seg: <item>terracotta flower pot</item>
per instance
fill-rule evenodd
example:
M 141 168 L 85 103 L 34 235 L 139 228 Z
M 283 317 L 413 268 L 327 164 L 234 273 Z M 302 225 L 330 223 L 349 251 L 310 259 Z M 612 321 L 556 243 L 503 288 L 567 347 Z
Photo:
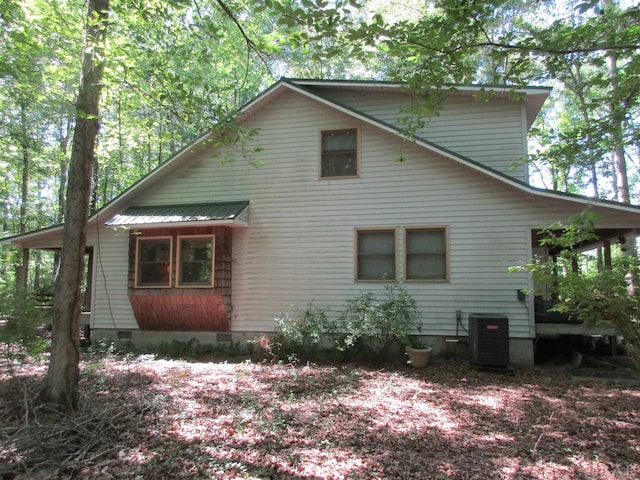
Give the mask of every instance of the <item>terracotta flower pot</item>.
M 432 351 L 431 347 L 421 348 L 414 348 L 408 347 L 407 351 L 409 358 L 409 362 L 413 368 L 423 368 L 430 363 L 431 355 Z

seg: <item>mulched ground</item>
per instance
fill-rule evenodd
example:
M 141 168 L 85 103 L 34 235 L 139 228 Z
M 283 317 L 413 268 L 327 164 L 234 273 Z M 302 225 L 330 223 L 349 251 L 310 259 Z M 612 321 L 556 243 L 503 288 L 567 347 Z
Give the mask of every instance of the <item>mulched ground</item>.
M 441 360 L 421 370 L 404 367 L 375 369 L 355 366 L 303 366 L 164 360 L 144 356 L 124 358 L 96 358 L 83 360 L 81 409 L 75 415 L 55 418 L 31 404 L 46 368 L 42 363 L 22 364 L 9 374 L 6 367 L 0 368 L 0 478 L 155 479 L 194 478 L 250 479 L 640 479 L 640 386 L 598 381 L 575 381 L 561 368 L 541 370 L 529 369 L 508 373 L 476 371 L 463 363 Z

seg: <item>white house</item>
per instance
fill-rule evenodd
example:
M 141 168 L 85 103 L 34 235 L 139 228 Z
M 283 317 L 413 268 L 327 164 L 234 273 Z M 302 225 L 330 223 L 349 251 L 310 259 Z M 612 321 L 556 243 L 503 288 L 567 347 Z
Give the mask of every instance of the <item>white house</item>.
M 135 342 L 158 342 L 162 340 L 239 341 L 272 330 L 275 315 L 312 302 L 334 314 L 361 291 L 381 291 L 388 282 L 401 281 L 418 302 L 424 333 L 437 342 L 466 340 L 470 313 L 491 313 L 508 317 L 510 362 L 532 364 L 535 337 L 550 325 L 536 325 L 533 299 L 518 292 L 531 287 L 527 273 L 508 274 L 507 269 L 531 258 L 536 247 L 535 234 L 541 226 L 564 220 L 589 205 L 603 217 L 597 226 L 606 241 L 632 235 L 640 225 L 640 208 L 530 187 L 526 163 L 528 130 L 550 91 L 545 88 L 510 89 L 493 87 L 449 87 L 441 111 L 409 135 L 402 120 L 415 95 L 400 83 L 282 79 L 240 109 L 236 123 L 255 132 L 242 143 L 224 142 L 213 133 L 205 135 L 121 194 L 88 220 L 88 247 L 92 255 L 90 324 L 94 337 L 129 338 Z M 52 249 L 60 248 L 62 227 L 58 226 L 2 240 L 5 245 Z M 491 93 L 480 102 L 475 96 L 482 92 Z M 553 327 L 562 332 L 577 326 Z

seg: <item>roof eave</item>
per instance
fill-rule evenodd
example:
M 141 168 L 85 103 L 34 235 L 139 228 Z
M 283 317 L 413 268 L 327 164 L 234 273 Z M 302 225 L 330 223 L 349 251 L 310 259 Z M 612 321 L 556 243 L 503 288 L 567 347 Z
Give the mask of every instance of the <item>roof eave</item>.
M 65 225 L 56 225 L 44 228 L 29 232 L 0 239 L 0 245 L 23 248 L 25 248 L 25 244 L 34 239 L 45 237 L 51 234 L 56 234 L 63 231 Z M 55 249 L 60 247 L 51 245 L 50 247 L 43 247 L 39 246 L 36 248 L 51 249 Z M 27 246 L 28 249 L 31 246 Z
M 191 221 L 160 222 L 148 223 L 137 223 L 113 225 L 108 225 L 107 228 L 117 228 L 138 229 L 161 228 L 189 227 L 202 226 L 208 227 L 213 226 L 226 226 L 238 228 L 248 228 L 249 225 L 247 221 L 236 219 L 226 219 L 222 220 L 213 220 Z
M 448 90 L 475 93 L 486 91 L 490 91 L 498 93 L 522 93 L 540 95 L 548 95 L 553 87 L 539 86 L 526 86 L 487 84 L 473 84 L 469 85 L 449 84 L 444 84 L 438 88 Z M 279 83 L 287 83 L 303 86 L 363 87 L 370 86 L 393 89 L 402 88 L 409 88 L 407 82 L 377 81 L 355 80 L 332 80 L 289 78 L 284 77 Z M 437 88 L 434 85 L 427 88 Z

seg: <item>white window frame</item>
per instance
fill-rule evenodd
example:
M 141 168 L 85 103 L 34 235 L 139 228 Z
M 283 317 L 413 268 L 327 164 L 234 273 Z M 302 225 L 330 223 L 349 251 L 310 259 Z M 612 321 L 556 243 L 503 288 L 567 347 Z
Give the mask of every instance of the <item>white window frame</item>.
M 136 240 L 135 263 L 134 284 L 136 288 L 171 288 L 172 284 L 173 268 L 173 251 L 174 245 L 172 236 L 151 236 L 147 237 L 137 237 Z M 159 240 L 167 240 L 169 243 L 169 256 L 168 261 L 169 265 L 168 280 L 167 284 L 155 284 L 151 285 L 147 284 L 140 285 L 141 275 L 140 270 L 141 260 L 140 255 L 141 243 L 145 241 L 156 241 Z
M 177 239 L 176 256 L 176 275 L 177 279 L 176 284 L 176 288 L 213 288 L 215 281 L 215 234 L 201 234 L 199 235 L 178 235 Z M 182 260 L 181 256 L 182 254 L 182 240 L 186 241 L 201 238 L 206 238 L 211 239 L 212 248 L 211 253 L 211 276 L 209 284 L 183 284 L 182 277 Z

